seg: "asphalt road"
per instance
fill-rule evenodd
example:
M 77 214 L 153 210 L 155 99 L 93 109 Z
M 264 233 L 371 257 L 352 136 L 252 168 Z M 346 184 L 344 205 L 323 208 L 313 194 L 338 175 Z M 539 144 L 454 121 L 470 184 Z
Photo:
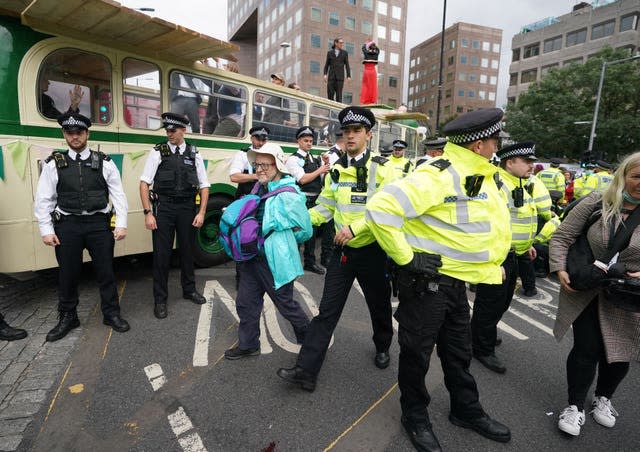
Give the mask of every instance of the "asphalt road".
M 413 449 L 400 424 L 399 392 L 396 385 L 398 346 L 394 339 L 391 367 L 381 371 L 373 365 L 374 352 L 369 316 L 361 293 L 354 286 L 313 394 L 305 392 L 277 378 L 276 369 L 293 365 L 297 348 L 290 325 L 279 316 L 267 300 L 264 317 L 260 356 L 234 361 L 225 360 L 222 353 L 237 340 L 237 323 L 232 303 L 236 293 L 233 265 L 197 270 L 197 282 L 210 301 L 202 307 L 180 298 L 179 269 L 171 271 L 169 315 L 164 321 L 154 318 L 149 255 L 136 262 L 118 260 L 122 314 L 133 327 L 126 334 L 112 333 L 102 324 L 99 310 L 95 310 L 83 327 L 83 334 L 42 410 L 27 430 L 19 450 L 52 451 L 368 451 L 409 451 Z M 426 381 L 432 397 L 430 416 L 435 431 L 445 451 L 640 451 L 638 388 L 640 381 L 636 362 L 612 401 L 620 416 L 614 429 L 601 428 L 589 415 L 581 436 L 573 439 L 556 430 L 557 415 L 566 405 L 565 359 L 571 346 L 571 336 L 558 344 L 551 334 L 557 306 L 557 282 L 538 279 L 539 296 L 535 299 L 515 298 L 499 332 L 504 341 L 497 352 L 509 368 L 504 376 L 490 372 L 474 360 L 471 369 L 476 378 L 485 410 L 512 428 L 512 442 L 502 445 L 448 423 L 448 396 L 436 354 Z M 295 294 L 310 315 L 321 296 L 323 277 L 308 273 L 297 282 Z M 54 303 L 55 294 L 49 290 L 34 295 L 48 297 L 42 303 Z M 83 291 L 93 288 L 90 274 L 83 282 Z

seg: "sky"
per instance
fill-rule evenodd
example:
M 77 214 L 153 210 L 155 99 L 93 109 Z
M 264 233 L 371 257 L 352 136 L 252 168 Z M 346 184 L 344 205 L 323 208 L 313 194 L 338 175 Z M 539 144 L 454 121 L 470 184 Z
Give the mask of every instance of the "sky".
M 523 26 L 551 16 L 559 16 L 569 13 L 578 0 L 448 0 L 445 24 L 447 28 L 457 22 L 465 22 L 502 29 L 503 33 L 500 66 L 500 72 L 497 95 L 497 107 L 506 105 L 506 94 L 509 78 L 509 65 L 511 61 L 511 42 L 513 35 L 517 34 Z M 154 15 L 220 39 L 227 39 L 226 0 L 180 0 L 180 8 L 176 8 L 175 0 L 119 0 L 123 4 L 131 8 L 150 7 L 155 9 Z M 440 32 L 442 27 L 443 0 L 408 0 L 408 9 L 406 39 L 405 90 L 408 77 L 408 60 L 410 48 Z M 402 96 L 406 98 L 406 91 Z

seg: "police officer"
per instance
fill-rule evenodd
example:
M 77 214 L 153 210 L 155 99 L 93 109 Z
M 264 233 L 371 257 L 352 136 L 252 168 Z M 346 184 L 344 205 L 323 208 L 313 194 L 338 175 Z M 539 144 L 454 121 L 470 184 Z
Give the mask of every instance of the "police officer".
M 531 262 L 537 256 L 533 244 L 537 229 L 537 211 L 532 197 L 524 188 L 523 184 L 532 173 L 535 158 L 535 142 L 521 142 L 506 147 L 499 151 L 501 188 L 507 197 L 511 220 L 511 249 L 503 263 L 505 279 L 501 284 L 477 284 L 473 315 L 471 321 L 473 354 L 479 362 L 492 371 L 503 374 L 507 369 L 495 354 L 497 334 L 497 324 L 508 309 L 512 300 L 518 275 L 518 256 L 523 256 Z
M 121 317 L 112 262 L 115 240 L 122 240 L 127 234 L 127 202 L 117 167 L 107 155 L 90 149 L 87 144 L 91 122 L 88 118 L 80 114 L 68 112 L 58 117 L 68 148 L 67 152 L 54 151 L 46 160 L 38 184 L 35 202 L 35 212 L 43 242 L 47 245 L 55 247 L 55 253 L 59 268 L 58 295 L 59 322 L 46 336 L 46 341 L 56 341 L 66 336 L 68 332 L 80 325 L 76 309 L 78 302 L 78 281 L 82 268 L 83 252 L 85 248 L 89 251 L 100 288 L 101 306 L 104 324 L 119 332 L 129 331 L 129 324 Z M 112 208 L 109 202 L 110 198 L 116 215 L 115 230 L 111 231 L 110 225 Z
M 344 137 L 342 130 L 337 130 L 334 135 L 335 137 L 335 142 L 329 149 L 326 153 L 328 160 L 330 166 L 333 166 L 345 152 L 345 148 Z
M 267 127 L 261 126 L 256 126 L 249 129 L 251 146 L 241 149 L 235 153 L 230 165 L 229 174 L 231 182 L 238 184 L 236 192 L 236 199 L 250 193 L 258 179 L 256 174 L 249 162 L 247 156 L 247 152 L 252 150 L 254 151 L 259 149 L 267 142 L 270 131 Z
M 187 118 L 178 114 L 168 112 L 161 115 L 168 141 L 156 145 L 148 155 L 141 178 L 140 191 L 146 229 L 152 230 L 153 250 L 153 277 L 154 315 L 160 319 L 167 317 L 168 277 L 170 260 L 174 239 L 176 234 L 181 263 L 181 281 L 183 297 L 197 304 L 205 304 L 206 298 L 196 290 L 193 259 L 193 249 L 195 245 L 195 231 L 203 224 L 208 198 L 209 186 L 203 161 L 195 146 L 185 142 L 184 135 L 188 122 Z M 200 193 L 200 205 L 198 209 L 195 201 L 196 193 Z M 153 183 L 153 193 L 149 190 Z
M 600 193 L 604 193 L 610 184 L 613 179 L 613 175 L 609 172 L 613 169 L 612 165 L 602 160 L 597 160 L 595 164 L 594 174 L 596 181 L 594 190 Z
M 565 186 L 565 178 L 563 172 L 559 168 L 561 160 L 553 157 L 550 161 L 550 167 L 539 172 L 537 176 L 548 190 L 556 190 L 564 192 L 566 187 Z
M 398 139 L 393 141 L 393 147 L 391 156 L 389 158 L 389 164 L 393 169 L 395 174 L 395 178 L 398 179 L 404 178 L 413 168 L 412 162 L 408 159 L 404 157 L 405 150 L 407 147 L 407 143 L 403 140 Z
M 321 226 L 322 241 L 321 244 L 321 266 L 327 267 L 334 248 L 335 229 L 334 220 L 332 219 Z M 344 136 L 342 130 L 338 130 L 334 132 L 335 142 L 323 156 L 323 162 L 328 163 L 331 169 L 345 152 L 345 145 Z
M 300 186 L 307 199 L 307 209 L 314 207 L 322 188 L 322 176 L 329 171 L 329 164 L 322 161 L 321 158 L 315 157 L 310 153 L 313 146 L 313 141 L 315 132 L 310 126 L 302 126 L 296 132 L 296 138 L 298 145 L 298 150 L 289 157 L 286 162 L 287 170 Z M 323 275 L 326 271 L 316 263 L 315 250 L 316 237 L 318 232 L 317 227 L 313 227 L 313 236 L 304 244 L 304 250 L 303 254 L 304 262 L 304 270 Z
M 327 178 L 316 206 L 310 210 L 312 224 L 318 225 L 334 218 L 336 231 L 335 242 L 337 246 L 329 263 L 318 314 L 312 321 L 294 367 L 288 369 L 282 368 L 277 371 L 280 377 L 309 391 L 315 390 L 317 376 L 324 360 L 330 340 L 339 320 L 354 280 L 356 278 L 362 288 L 372 321 L 374 342 L 376 350 L 374 364 L 383 370 L 390 364 L 389 349 L 393 335 L 390 296 L 390 284 L 386 277 L 386 256 L 371 234 L 365 222 L 365 202 L 393 176 L 386 165 L 387 159 L 372 155 L 367 148 L 376 121 L 372 111 L 361 107 L 347 107 L 340 112 L 339 118 L 346 142 L 346 152 L 334 166 Z
M 395 315 L 399 323 L 398 338 L 400 349 L 398 383 L 401 394 L 402 423 L 416 449 L 423 451 L 441 451 L 440 445 L 432 430 L 427 410 L 430 400 L 425 384 L 431 354 L 436 343 L 450 397 L 450 423 L 471 429 L 492 440 L 506 442 L 510 440 L 510 432 L 507 427 L 489 417 L 481 406 L 475 380 L 469 371 L 471 357 L 470 317 L 465 282 L 499 284 L 503 281 L 501 266 L 509 250 L 511 237 L 506 199 L 498 186 L 497 170 L 489 161 L 497 147 L 502 109 L 482 109 L 462 115 L 447 124 L 443 129 L 449 139 L 444 149 L 444 156 L 424 164 L 405 178 L 387 186 L 367 203 L 366 221 L 377 241 L 398 266 L 399 305 Z
M 436 138 L 436 139 L 428 141 L 424 143 L 425 151 L 425 155 L 419 158 L 416 163 L 416 168 L 426 162 L 434 158 L 442 155 L 444 147 L 447 142 L 446 138 Z

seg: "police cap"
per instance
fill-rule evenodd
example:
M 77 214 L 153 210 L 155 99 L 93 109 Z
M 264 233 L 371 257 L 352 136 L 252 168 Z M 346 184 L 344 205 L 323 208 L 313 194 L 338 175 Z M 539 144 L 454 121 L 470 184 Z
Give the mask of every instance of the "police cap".
M 189 124 L 189 120 L 186 116 L 178 114 L 171 112 L 164 112 L 161 116 L 163 127 L 167 130 L 174 130 L 177 128 L 186 128 Z
M 521 142 L 510 145 L 503 148 L 495 154 L 502 160 L 518 157 L 525 158 L 529 160 L 537 160 L 537 157 L 535 155 L 535 143 L 532 141 L 524 141 L 526 142 Z
M 424 142 L 425 149 L 428 150 L 442 150 L 446 144 L 448 139 L 444 138 L 436 138 L 436 139 Z
M 558 158 L 553 158 L 549 160 L 552 167 L 558 167 L 562 162 L 562 160 Z
M 256 127 L 252 127 L 249 131 L 250 135 L 255 137 L 267 139 L 270 132 L 269 128 L 268 128 L 264 126 L 254 126 Z
M 394 140 L 393 143 L 393 147 L 396 148 L 401 148 L 403 149 L 407 147 L 407 142 L 403 140 Z
M 314 137 L 315 135 L 314 129 L 308 126 L 304 126 L 299 128 L 296 132 L 296 139 L 298 139 L 305 136 L 309 136 Z
M 379 151 L 381 155 L 390 155 L 392 153 L 392 149 L 387 147 L 381 147 Z
M 605 170 L 609 170 L 613 168 L 613 165 L 612 165 L 605 161 L 601 160 L 597 160 L 595 163 L 596 168 L 605 169 Z
M 339 114 L 338 118 L 342 129 L 352 126 L 364 126 L 367 130 L 371 130 L 375 126 L 376 122 L 374 114 L 368 109 L 356 106 L 350 106 L 343 109 Z
M 67 112 L 59 116 L 57 120 L 61 126 L 63 130 L 68 131 L 88 130 L 91 126 L 91 122 L 90 119 L 80 114 L 71 112 Z
M 501 129 L 501 121 L 504 113 L 501 109 L 496 108 L 476 110 L 462 115 L 447 123 L 442 130 L 453 144 L 463 144 L 495 136 L 497 137 Z

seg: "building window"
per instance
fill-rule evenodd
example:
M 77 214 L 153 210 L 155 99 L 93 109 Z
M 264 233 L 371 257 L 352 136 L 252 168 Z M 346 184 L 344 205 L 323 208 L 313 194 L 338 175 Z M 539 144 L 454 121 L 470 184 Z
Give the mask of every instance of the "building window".
M 362 4 L 364 9 L 372 11 L 373 9 L 373 0 L 363 0 Z
M 386 16 L 387 14 L 388 7 L 387 3 L 382 1 L 379 1 L 377 2 L 378 6 L 377 10 L 379 14 L 384 15 Z
M 467 38 L 462 38 L 461 41 L 461 47 L 466 48 L 468 48 L 469 44 L 469 42 Z
M 521 83 L 528 83 L 536 81 L 537 75 L 537 67 L 536 69 L 526 70 L 528 71 L 523 71 L 521 74 Z
M 402 8 L 397 6 L 392 6 L 392 18 L 400 20 L 402 15 Z
M 444 113 L 446 114 L 450 114 L 451 110 L 451 106 L 450 105 L 446 105 L 444 108 Z
M 477 66 L 479 62 L 478 57 L 476 56 L 471 56 L 470 63 L 473 66 Z
M 487 75 L 485 74 L 481 74 L 480 77 L 480 83 L 485 84 L 487 83 Z
M 601 38 L 612 35 L 615 29 L 615 19 L 609 21 L 598 24 L 592 26 L 591 37 L 592 40 Z
M 436 86 L 437 81 L 436 79 L 432 79 L 431 82 L 431 86 L 433 86 L 431 87 Z
M 449 42 L 449 48 L 451 49 L 455 49 L 456 43 L 455 39 Z
M 321 36 L 319 35 L 314 35 L 312 34 L 310 38 L 312 48 L 321 48 Z
M 448 58 L 448 65 L 453 65 L 455 60 L 454 57 L 455 56 L 451 56 L 449 57 Z
M 460 97 L 464 97 L 465 92 L 464 89 L 458 89 L 457 92 L 457 96 Z
M 400 41 L 400 32 L 401 31 L 392 29 L 391 32 L 391 41 L 397 43 L 401 42 Z
M 339 14 L 336 12 L 330 12 L 329 15 L 329 25 L 339 26 L 340 19 L 339 18 Z
M 498 43 L 493 43 L 492 48 L 493 53 L 500 53 L 500 44 Z
M 464 111 L 464 107 L 462 106 L 456 106 L 456 113 L 463 113 Z
M 356 6 L 356 2 L 357 4 L 356 0 L 348 0 L 348 2 L 347 3 L 353 6 Z
M 488 95 L 489 100 L 491 101 L 495 101 L 496 99 L 496 93 L 494 92 L 489 92 Z
M 518 83 L 518 73 L 511 73 L 510 76 L 509 86 L 516 86 Z
M 364 21 L 363 21 L 361 25 L 361 32 L 367 35 L 371 35 L 372 31 L 372 25 L 370 22 Z
M 458 80 L 461 81 L 466 81 L 466 74 L 461 72 L 459 73 L 458 74 Z
M 454 73 L 452 72 L 450 72 L 446 74 L 446 82 L 450 82 L 454 80 Z
M 460 64 L 467 64 L 467 56 L 465 55 L 461 55 L 460 58 Z
M 474 98 L 475 96 L 475 91 L 473 90 L 469 90 L 468 93 L 468 97 L 470 98 Z
M 529 58 L 532 57 L 539 55 L 539 43 L 535 43 L 528 46 L 525 46 L 523 50 L 523 59 Z
M 587 30 L 588 29 L 584 28 L 579 30 L 567 33 L 566 38 L 566 47 L 568 47 L 583 43 L 586 41 Z
M 638 22 L 638 13 L 634 13 L 621 17 L 620 22 L 619 31 L 621 32 L 631 30 L 636 30 Z
M 478 94 L 479 99 L 484 100 L 485 100 L 486 96 L 486 92 L 482 90 L 480 90 L 479 89 Z
M 389 87 L 391 87 L 396 88 L 398 83 L 397 83 L 398 81 L 397 77 L 393 76 L 389 76 L 389 79 L 388 83 Z
M 483 41 L 482 44 L 482 50 L 487 52 L 490 51 L 490 43 L 488 42 Z
M 482 58 L 481 61 L 481 67 L 486 68 L 490 67 L 489 66 L 489 62 L 488 58 Z
M 380 39 L 386 39 L 386 27 L 384 26 L 379 25 L 377 28 L 378 28 L 378 32 L 377 37 Z
M 299 24 L 301 22 L 302 18 L 302 9 L 300 8 L 296 11 L 295 16 L 295 24 Z M 320 15 L 321 17 L 321 14 Z
M 344 92 L 343 95 L 343 102 L 347 104 L 352 104 L 353 102 L 353 93 L 349 92 Z
M 351 17 L 345 17 L 345 28 L 349 30 L 355 31 L 356 21 L 355 23 L 355 18 Z
M 316 61 L 310 61 L 310 63 L 309 68 L 311 73 L 320 73 L 320 62 Z
M 497 76 L 491 76 L 490 79 L 490 85 L 497 85 Z
M 447 89 L 446 91 L 445 89 L 445 98 L 451 98 L 452 94 L 452 90 L 451 89 Z
M 314 7 L 312 7 L 311 10 L 311 20 L 321 22 L 322 20 L 322 9 Z
M 551 69 L 559 66 L 558 63 L 554 63 L 556 64 L 552 64 L 545 66 L 544 65 L 541 69 L 541 77 L 546 75 L 549 71 Z
M 354 55 L 355 53 L 355 47 L 354 43 L 348 42 L 346 42 L 345 45 L 345 51 L 350 55 Z
M 516 48 L 518 49 L 512 49 L 512 61 L 519 61 L 520 59 L 520 48 Z
M 582 64 L 583 60 L 583 58 L 581 57 L 577 57 L 579 58 L 576 58 L 564 61 L 563 66 L 568 66 L 572 64 Z
M 499 60 L 493 59 L 492 58 L 491 64 L 491 68 L 494 69 L 498 69 L 499 67 Z
M 431 67 L 431 72 L 435 72 L 437 68 L 437 65 L 435 64 L 434 63 Z
M 473 74 L 469 74 L 468 81 L 473 83 L 477 82 L 477 75 Z
M 472 40 L 472 48 L 475 49 L 479 49 L 480 47 L 480 41 L 478 40 Z
M 543 48 L 543 52 L 546 53 L 558 50 L 560 50 L 562 45 L 562 37 L 561 35 L 550 39 L 545 40 L 544 43 Z

